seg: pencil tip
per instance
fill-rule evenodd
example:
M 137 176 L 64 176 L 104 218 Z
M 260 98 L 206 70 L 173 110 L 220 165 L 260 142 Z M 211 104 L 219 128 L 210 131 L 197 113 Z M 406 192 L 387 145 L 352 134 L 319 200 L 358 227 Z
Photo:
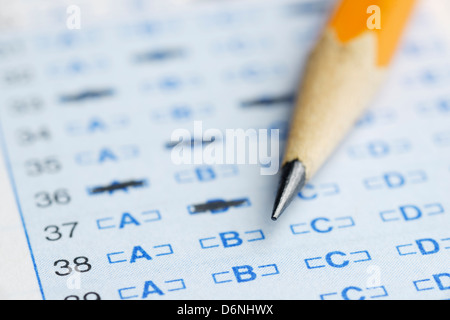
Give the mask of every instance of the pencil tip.
M 288 206 L 298 191 L 300 189 L 304 186 L 306 178 L 305 172 L 305 168 L 302 163 L 298 160 L 294 160 L 287 163 L 282 167 L 282 173 L 278 190 L 274 205 L 271 220 L 276 221 Z

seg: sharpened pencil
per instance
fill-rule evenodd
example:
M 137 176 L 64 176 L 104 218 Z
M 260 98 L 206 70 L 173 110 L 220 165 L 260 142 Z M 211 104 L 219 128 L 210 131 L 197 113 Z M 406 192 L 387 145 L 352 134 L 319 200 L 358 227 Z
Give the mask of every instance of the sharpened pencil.
M 415 0 L 341 0 L 312 53 L 307 64 L 295 108 L 281 171 L 281 178 L 272 213 L 272 220 L 277 220 L 298 192 L 323 164 L 358 119 L 377 91 L 384 79 L 390 62 L 400 41 L 401 36 L 414 7 Z M 375 15 L 379 9 L 377 18 L 370 16 L 372 8 Z M 378 18 L 379 27 L 372 24 Z

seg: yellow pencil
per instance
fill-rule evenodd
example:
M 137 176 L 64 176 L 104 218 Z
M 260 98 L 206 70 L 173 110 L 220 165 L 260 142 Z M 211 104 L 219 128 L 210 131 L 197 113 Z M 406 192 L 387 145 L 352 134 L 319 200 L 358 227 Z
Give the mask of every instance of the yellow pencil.
M 292 121 L 281 173 L 281 179 L 271 219 L 276 221 L 297 193 L 322 165 L 348 131 L 354 124 L 374 95 L 383 80 L 398 43 L 414 6 L 416 0 L 342 0 L 333 15 L 311 55 L 306 68 Z

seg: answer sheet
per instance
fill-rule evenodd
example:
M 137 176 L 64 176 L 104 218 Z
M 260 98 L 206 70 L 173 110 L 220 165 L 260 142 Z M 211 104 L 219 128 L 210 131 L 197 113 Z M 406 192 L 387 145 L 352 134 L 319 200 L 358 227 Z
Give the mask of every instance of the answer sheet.
M 283 150 L 294 100 L 308 53 L 319 35 L 336 1 L 239 0 L 235 1 L 179 1 L 174 3 L 147 1 L 80 2 L 74 7 L 64 1 L 54 5 L 17 1 L 9 6 L 16 18 L 0 24 L 0 114 L 3 162 L 0 172 L 0 298 L 7 299 L 323 299 L 450 299 L 450 47 L 446 33 L 424 0 L 418 6 L 388 78 L 377 98 L 319 173 L 308 184 L 276 223 L 270 220 L 279 175 L 261 175 L 261 165 L 217 164 L 176 165 L 173 160 L 172 132 L 180 128 L 193 132 L 199 120 L 205 129 L 279 129 L 279 158 Z M 193 135 L 192 146 L 209 144 Z M 77 26 L 76 13 L 82 18 Z

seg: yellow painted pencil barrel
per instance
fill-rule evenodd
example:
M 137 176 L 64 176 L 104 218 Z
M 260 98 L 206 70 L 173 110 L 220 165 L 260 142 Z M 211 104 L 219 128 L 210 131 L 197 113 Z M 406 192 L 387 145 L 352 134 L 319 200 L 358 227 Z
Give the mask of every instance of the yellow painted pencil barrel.
M 370 102 L 383 81 L 388 66 L 398 46 L 402 34 L 416 1 L 412 0 L 342 0 L 337 7 L 310 57 L 306 67 L 291 123 L 291 127 L 284 157 L 281 182 L 271 219 L 276 220 L 293 197 L 292 193 L 303 186 L 319 169 L 361 115 L 363 110 Z M 302 170 L 303 177 L 291 174 L 296 170 Z M 295 162 L 299 162 L 297 169 L 293 169 Z M 296 183 L 298 188 L 294 188 Z

